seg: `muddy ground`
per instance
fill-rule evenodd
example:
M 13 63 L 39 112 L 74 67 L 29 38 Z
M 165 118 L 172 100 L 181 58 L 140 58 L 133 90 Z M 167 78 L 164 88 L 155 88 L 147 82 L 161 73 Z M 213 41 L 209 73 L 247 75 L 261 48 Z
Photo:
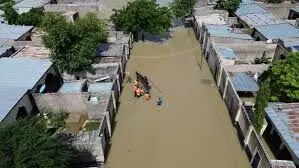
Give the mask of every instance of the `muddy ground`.
M 152 87 L 152 98 L 150 102 L 146 101 L 144 97 L 136 99 L 133 95 L 133 84 L 125 83 L 120 100 L 120 104 L 116 120 L 116 125 L 113 135 L 112 144 L 106 165 L 107 168 L 215 168 L 219 167 L 224 168 L 245 168 L 250 167 L 248 160 L 245 153 L 241 148 L 236 131 L 233 126 L 225 105 L 222 100 L 209 69 L 205 60 L 201 61 L 201 52 L 192 30 L 181 29 L 174 32 L 167 43 L 156 43 L 142 42 L 134 43 L 134 47 L 127 68 L 131 76 L 135 77 L 134 72 L 137 71 L 145 75 L 150 79 Z M 157 107 L 156 103 L 159 96 L 163 97 L 163 103 L 162 107 Z

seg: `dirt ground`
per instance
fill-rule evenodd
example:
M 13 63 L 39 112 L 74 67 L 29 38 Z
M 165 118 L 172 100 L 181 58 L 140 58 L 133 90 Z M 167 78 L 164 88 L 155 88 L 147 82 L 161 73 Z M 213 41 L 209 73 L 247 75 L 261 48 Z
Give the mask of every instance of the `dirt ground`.
M 140 42 L 135 44 L 127 68 L 131 76 L 135 78 L 134 72 L 137 71 L 147 76 L 151 82 L 152 90 L 152 98 L 149 103 L 143 98 L 134 98 L 132 84 L 125 83 L 120 100 L 120 104 L 116 120 L 116 124 L 112 140 L 112 144 L 106 165 L 107 168 L 215 168 L 219 167 L 224 168 L 243 168 L 250 167 L 248 160 L 245 153 L 241 148 L 240 144 L 226 108 L 219 94 L 207 64 L 204 59 L 201 66 L 201 52 L 192 30 L 180 29 L 182 30 L 176 30 L 168 42 L 163 44 L 159 43 Z M 163 106 L 157 107 L 156 103 L 159 96 L 163 97 Z

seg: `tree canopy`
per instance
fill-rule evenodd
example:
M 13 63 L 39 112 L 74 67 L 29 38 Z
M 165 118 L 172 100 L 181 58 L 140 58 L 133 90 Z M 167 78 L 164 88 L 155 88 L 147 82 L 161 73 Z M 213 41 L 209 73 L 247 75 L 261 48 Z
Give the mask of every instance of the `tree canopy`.
M 257 94 L 255 103 L 254 108 L 255 109 L 253 114 L 254 120 L 253 118 L 254 124 L 253 122 L 254 126 L 258 132 L 260 132 L 262 127 L 264 123 L 265 117 L 265 108 L 267 107 L 270 96 L 270 90 L 269 86 L 270 84 L 270 80 L 269 78 L 267 79 L 261 83 L 261 86 Z
M 56 136 L 51 135 L 48 130 L 46 126 L 46 120 L 41 117 L 31 117 L 23 119 L 7 124 L 0 123 L 0 167 L 7 168 L 50 168 L 64 168 L 69 167 L 72 160 L 77 156 L 76 151 L 70 144 L 69 141 L 61 139 Z
M 171 5 L 171 9 L 173 14 L 177 17 L 183 17 L 190 14 L 191 11 L 196 2 L 195 0 L 174 0 L 172 4 Z
M 38 26 L 40 25 L 45 14 L 44 9 L 42 8 L 34 8 L 30 9 L 30 11 L 26 13 L 18 14 L 14 8 L 13 7 L 13 3 L 11 2 L 9 2 L 4 5 L 4 18 L 7 20 L 8 24 L 22 25 L 31 26 Z
M 238 8 L 240 4 L 240 0 L 218 0 L 216 3 L 215 9 L 223 10 L 227 10 L 230 14 L 231 13 L 235 12 Z
M 55 65 L 62 71 L 64 71 L 70 74 L 74 74 L 79 72 L 91 70 L 91 66 L 95 58 L 96 54 L 96 49 L 97 45 L 101 42 L 106 42 L 107 38 L 107 34 L 105 26 L 103 22 L 96 18 L 94 14 L 89 13 L 86 16 L 75 21 L 75 23 L 68 22 L 63 16 L 54 14 L 48 14 L 44 17 L 42 27 L 46 33 L 43 37 L 43 41 L 46 47 L 51 50 L 51 57 Z
M 299 100 L 299 52 L 295 52 L 297 53 L 289 53 L 285 60 L 280 60 L 274 63 L 269 75 L 271 79 L 270 87 L 271 89 L 271 100 L 273 101 L 290 102 L 298 102 Z
M 145 31 L 154 34 L 162 34 L 168 30 L 171 25 L 171 20 L 172 18 L 170 9 L 166 7 L 161 7 L 153 0 L 136 0 L 132 2 L 128 2 L 126 6 L 121 9 L 113 9 L 114 13 L 111 17 L 112 22 L 116 25 L 116 29 L 134 33 L 136 36 L 136 33 Z

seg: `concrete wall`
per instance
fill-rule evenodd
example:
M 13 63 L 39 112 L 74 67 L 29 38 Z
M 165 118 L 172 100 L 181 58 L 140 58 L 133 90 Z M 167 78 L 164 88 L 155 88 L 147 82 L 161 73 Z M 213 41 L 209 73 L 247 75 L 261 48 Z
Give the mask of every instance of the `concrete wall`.
M 87 115 L 87 107 L 88 94 L 80 93 L 48 93 L 46 94 L 35 94 L 33 95 L 37 105 L 40 110 L 44 108 L 49 109 L 55 111 L 63 110 L 69 113 L 86 113 Z
M 45 5 L 44 8 L 46 12 L 62 12 L 75 11 L 79 12 L 79 16 L 81 16 L 81 14 L 84 14 L 90 12 L 98 12 L 99 10 L 99 6 L 93 5 L 84 4 L 80 5 L 76 4 L 47 4 L 49 5 Z
M 77 0 L 57 0 L 57 4 L 70 4 L 79 2 L 83 2 L 83 1 Z M 100 2 L 100 0 L 84 0 L 84 4 L 85 3 L 91 3 Z
M 35 41 L 22 41 L 6 40 L 0 40 L 0 44 L 2 45 L 6 45 L 13 46 L 17 49 L 19 49 L 24 46 L 28 45 L 37 46 L 42 46 L 42 41 L 39 40 Z

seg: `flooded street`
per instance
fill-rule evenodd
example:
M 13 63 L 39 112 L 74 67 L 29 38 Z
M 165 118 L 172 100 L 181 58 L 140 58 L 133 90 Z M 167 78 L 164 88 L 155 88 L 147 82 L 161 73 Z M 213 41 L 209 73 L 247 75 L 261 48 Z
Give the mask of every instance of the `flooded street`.
M 174 32 L 167 43 L 153 43 L 145 42 L 134 43 L 134 47 L 126 69 L 135 80 L 135 71 L 147 76 L 152 87 L 151 95 L 152 95 L 151 101 L 146 101 L 144 97 L 136 98 L 133 95 L 133 85 L 125 82 L 123 90 L 120 100 L 120 104 L 116 120 L 116 124 L 112 140 L 112 144 L 106 165 L 107 168 L 218 168 L 245 168 L 250 167 L 248 160 L 244 151 L 241 149 L 235 128 L 233 126 L 225 105 L 222 100 L 209 69 L 205 60 L 201 61 L 201 52 L 192 30 L 182 29 Z M 161 107 L 157 107 L 156 103 L 159 96 L 163 98 L 163 103 Z

